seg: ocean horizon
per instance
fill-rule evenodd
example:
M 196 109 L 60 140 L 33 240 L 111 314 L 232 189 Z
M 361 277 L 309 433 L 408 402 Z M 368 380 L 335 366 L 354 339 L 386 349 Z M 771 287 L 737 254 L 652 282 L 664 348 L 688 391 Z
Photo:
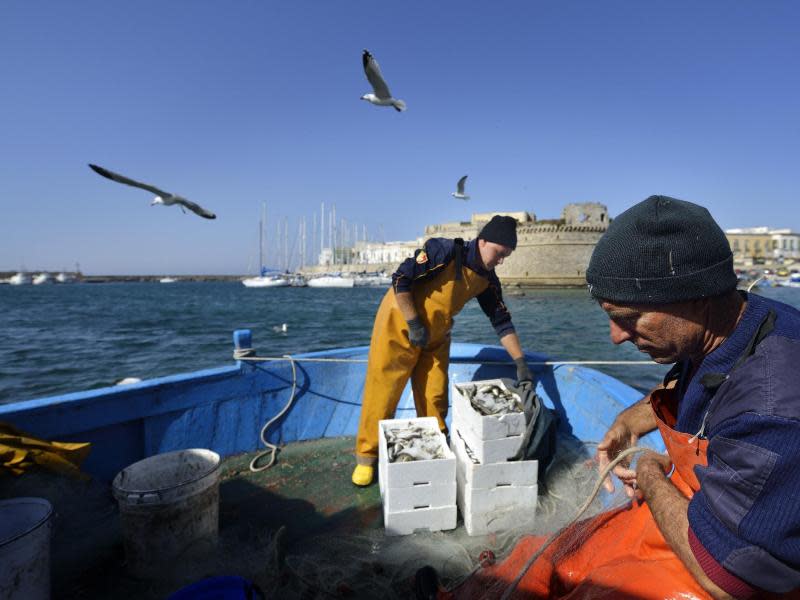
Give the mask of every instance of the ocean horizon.
M 9 403 L 111 386 L 127 377 L 148 379 L 234 364 L 232 334 L 235 329 L 251 329 L 255 348 L 261 356 L 275 356 L 369 344 L 374 316 L 386 288 L 357 287 L 348 289 L 290 288 L 248 289 L 238 281 L 178 282 L 166 285 L 152 282 L 0 287 L 0 403 Z M 552 360 L 599 361 L 640 361 L 649 359 L 630 344 L 615 346 L 610 342 L 607 317 L 584 289 L 526 289 L 508 288 L 504 296 L 525 351 L 545 354 Z M 500 345 L 491 325 L 474 300 L 456 317 L 452 341 Z M 659 382 L 667 368 L 660 365 L 604 365 L 595 367 L 644 392 Z M 759 293 L 800 308 L 800 288 L 759 288 Z

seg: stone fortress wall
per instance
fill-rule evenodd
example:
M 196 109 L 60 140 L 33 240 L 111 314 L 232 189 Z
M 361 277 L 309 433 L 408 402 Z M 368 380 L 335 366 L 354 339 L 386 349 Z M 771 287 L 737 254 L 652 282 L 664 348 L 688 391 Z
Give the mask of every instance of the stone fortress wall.
M 516 251 L 497 269 L 497 273 L 504 285 L 539 286 L 582 286 L 586 285 L 585 272 L 595 245 L 607 228 L 609 219 L 607 208 L 600 203 L 576 203 L 565 206 L 560 219 L 548 220 L 537 220 L 534 214 L 527 212 L 498 212 L 474 214 L 469 222 L 453 223 L 427 226 L 424 237 L 459 237 L 470 239 L 476 237 L 481 227 L 496 214 L 512 216 L 518 221 L 518 243 Z
M 428 225 L 419 239 L 402 242 L 359 242 L 347 252 L 347 259 L 332 266 L 328 260 L 303 270 L 309 275 L 333 270 L 344 272 L 378 271 L 393 272 L 404 258 L 411 256 L 430 237 L 462 238 L 466 240 L 475 238 L 482 227 L 496 214 L 513 216 L 518 222 L 518 245 L 516 250 L 496 271 L 504 285 L 532 286 L 582 286 L 586 284 L 585 273 L 594 246 L 608 227 L 609 218 L 606 205 L 596 203 L 575 203 L 564 206 L 560 219 L 538 220 L 535 214 L 527 211 L 474 213 L 469 221 L 465 221 Z

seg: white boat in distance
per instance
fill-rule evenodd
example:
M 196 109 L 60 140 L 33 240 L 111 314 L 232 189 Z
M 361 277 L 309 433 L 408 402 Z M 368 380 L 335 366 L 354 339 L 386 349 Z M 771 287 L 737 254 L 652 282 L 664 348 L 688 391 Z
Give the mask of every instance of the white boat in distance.
M 354 287 L 355 279 L 350 277 L 344 277 L 340 275 L 326 275 L 313 278 L 307 280 L 307 287 L 346 288 L 350 288 Z
M 58 283 L 73 283 L 77 281 L 76 277 L 73 274 L 65 272 L 59 272 L 54 280 Z
M 162 283 L 174 283 L 178 280 L 175 278 L 169 277 L 166 277 L 159 279 L 159 282 Z
M 280 275 L 274 274 L 262 274 L 264 275 L 242 279 L 242 284 L 247 287 L 254 288 L 279 287 L 286 287 L 290 285 L 290 281 L 286 278 Z
M 792 273 L 788 278 L 782 281 L 778 281 L 778 285 L 783 287 L 800 288 L 800 273 Z
M 260 275 L 243 279 L 242 284 L 247 287 L 252 288 L 288 287 L 291 283 L 289 279 L 276 271 L 270 272 L 264 265 L 263 255 L 264 241 L 264 229 L 266 217 L 266 211 L 265 204 L 262 202 L 262 215 L 259 221 L 259 271 Z
M 47 283 L 52 283 L 52 278 L 50 274 L 44 272 L 35 276 L 32 281 L 32 285 L 39 285 Z
M 32 277 L 27 273 L 23 272 L 19 272 L 9 278 L 8 283 L 12 285 L 27 285 L 32 283 Z
M 355 276 L 355 286 L 387 286 L 392 284 L 392 277 L 381 273 L 372 273 L 370 274 L 359 274 Z

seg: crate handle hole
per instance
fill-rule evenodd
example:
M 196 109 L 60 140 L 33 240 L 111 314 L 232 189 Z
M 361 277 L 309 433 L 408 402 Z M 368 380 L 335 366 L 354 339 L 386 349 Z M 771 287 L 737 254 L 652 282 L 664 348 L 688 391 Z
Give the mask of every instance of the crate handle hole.
M 512 485 L 511 483 L 498 483 L 497 482 L 496 487 L 508 487 Z
M 414 510 L 431 508 L 430 507 L 430 505 L 416 505 L 412 508 L 414 508 Z
M 415 482 L 414 481 L 413 486 L 417 487 L 418 486 L 426 486 L 431 485 L 431 482 L 427 481 L 425 482 Z

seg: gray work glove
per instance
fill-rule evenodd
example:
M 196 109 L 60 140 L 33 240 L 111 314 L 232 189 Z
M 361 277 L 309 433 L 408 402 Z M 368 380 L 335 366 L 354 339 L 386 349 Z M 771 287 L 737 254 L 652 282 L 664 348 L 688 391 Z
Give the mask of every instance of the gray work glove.
M 520 385 L 526 383 L 532 386 L 533 380 L 533 376 L 527 364 L 524 356 L 518 358 L 514 360 L 516 366 L 517 374 L 517 384 Z
M 428 344 L 429 338 L 429 333 L 419 317 L 417 317 L 408 321 L 407 322 L 409 329 L 408 337 L 412 345 L 423 348 Z

